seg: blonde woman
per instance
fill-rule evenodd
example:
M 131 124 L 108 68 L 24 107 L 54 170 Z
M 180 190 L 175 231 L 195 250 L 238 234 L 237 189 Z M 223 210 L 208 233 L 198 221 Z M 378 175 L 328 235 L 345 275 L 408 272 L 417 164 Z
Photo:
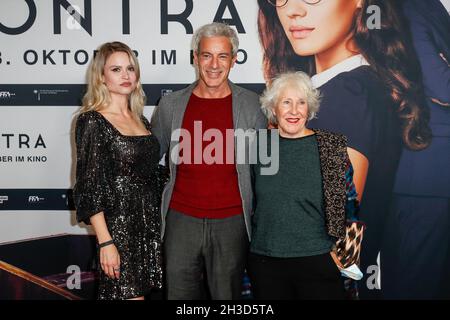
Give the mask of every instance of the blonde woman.
M 151 133 L 150 125 L 143 113 L 145 99 L 140 80 L 140 73 L 137 59 L 128 46 L 119 42 L 111 42 L 101 46 L 89 69 L 88 80 L 88 90 L 83 100 L 83 106 L 76 122 L 76 139 L 77 153 L 76 182 L 74 188 L 74 195 L 78 221 L 93 225 L 98 241 L 98 252 L 101 271 L 98 299 L 142 299 L 153 288 L 160 288 L 162 279 L 159 212 L 161 177 L 158 173 L 159 151 L 160 146 L 157 140 Z

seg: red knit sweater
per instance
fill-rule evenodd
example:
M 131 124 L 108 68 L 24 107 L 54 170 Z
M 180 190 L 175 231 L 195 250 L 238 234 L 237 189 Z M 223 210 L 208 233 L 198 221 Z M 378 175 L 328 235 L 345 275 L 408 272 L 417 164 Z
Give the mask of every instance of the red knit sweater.
M 227 129 L 233 129 L 232 104 L 232 95 L 218 99 L 205 99 L 192 94 L 189 101 L 181 127 L 190 133 L 190 141 L 180 137 L 180 158 L 189 163 L 178 164 L 176 180 L 170 204 L 170 208 L 188 215 L 200 218 L 220 219 L 240 214 L 243 212 L 234 157 L 234 139 L 226 138 Z M 214 138 L 203 136 L 209 131 Z M 190 146 L 190 158 L 188 151 L 182 148 Z M 199 146 L 196 151 L 195 145 Z M 207 129 L 217 129 L 212 131 Z

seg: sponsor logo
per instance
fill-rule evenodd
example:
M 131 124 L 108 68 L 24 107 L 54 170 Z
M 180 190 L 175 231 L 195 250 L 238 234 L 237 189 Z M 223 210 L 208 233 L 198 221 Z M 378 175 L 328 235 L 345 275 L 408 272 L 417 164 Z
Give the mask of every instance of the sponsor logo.
M 38 203 L 44 201 L 45 199 L 38 196 L 29 196 L 28 199 L 28 203 Z
M 162 89 L 161 92 L 161 96 L 165 96 L 173 92 L 173 90 L 171 89 Z
M 11 99 L 9 98 L 16 96 L 14 95 L 16 94 L 9 91 L 0 91 L 0 99 Z
M 3 204 L 4 202 L 5 200 L 5 202 L 9 200 L 7 199 L 10 197 L 6 196 L 0 196 L 0 204 Z
M 38 96 L 37 97 L 38 101 L 40 101 L 42 95 L 50 95 L 54 96 L 60 94 L 65 94 L 69 93 L 69 90 L 63 89 L 36 89 L 32 91 L 34 92 L 33 93 Z

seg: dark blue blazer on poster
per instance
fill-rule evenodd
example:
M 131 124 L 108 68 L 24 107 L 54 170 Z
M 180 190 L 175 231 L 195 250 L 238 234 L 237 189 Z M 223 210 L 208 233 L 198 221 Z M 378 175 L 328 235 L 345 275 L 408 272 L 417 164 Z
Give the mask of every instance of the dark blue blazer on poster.
M 398 168 L 395 187 L 395 192 L 399 194 L 418 196 L 442 197 L 446 198 L 450 197 L 450 64 L 450 17 L 445 8 L 439 0 L 404 0 L 403 5 L 403 11 L 409 24 L 414 46 L 420 62 L 423 75 L 423 82 L 430 112 L 430 122 L 433 138 L 430 146 L 424 150 L 417 152 L 404 149 Z M 432 99 L 437 100 L 441 103 L 434 103 Z

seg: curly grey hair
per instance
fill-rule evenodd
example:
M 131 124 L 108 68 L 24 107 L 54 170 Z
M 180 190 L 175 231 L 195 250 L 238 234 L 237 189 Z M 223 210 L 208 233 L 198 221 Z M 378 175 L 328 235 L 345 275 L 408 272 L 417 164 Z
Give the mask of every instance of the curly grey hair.
M 239 46 L 239 40 L 236 31 L 228 25 L 224 23 L 215 22 L 203 26 L 196 30 L 193 36 L 192 41 L 192 49 L 197 53 L 199 52 L 201 39 L 205 37 L 218 37 L 223 36 L 229 39 L 232 46 L 232 54 L 234 57 L 237 53 Z
M 260 98 L 261 108 L 265 115 L 272 124 L 277 124 L 277 120 L 273 111 L 279 101 L 279 96 L 286 87 L 294 88 L 304 93 L 308 106 L 308 121 L 315 118 L 319 108 L 321 97 L 320 91 L 314 88 L 310 77 L 306 73 L 298 71 L 299 72 L 290 72 L 282 73 L 275 77 L 267 87 Z

